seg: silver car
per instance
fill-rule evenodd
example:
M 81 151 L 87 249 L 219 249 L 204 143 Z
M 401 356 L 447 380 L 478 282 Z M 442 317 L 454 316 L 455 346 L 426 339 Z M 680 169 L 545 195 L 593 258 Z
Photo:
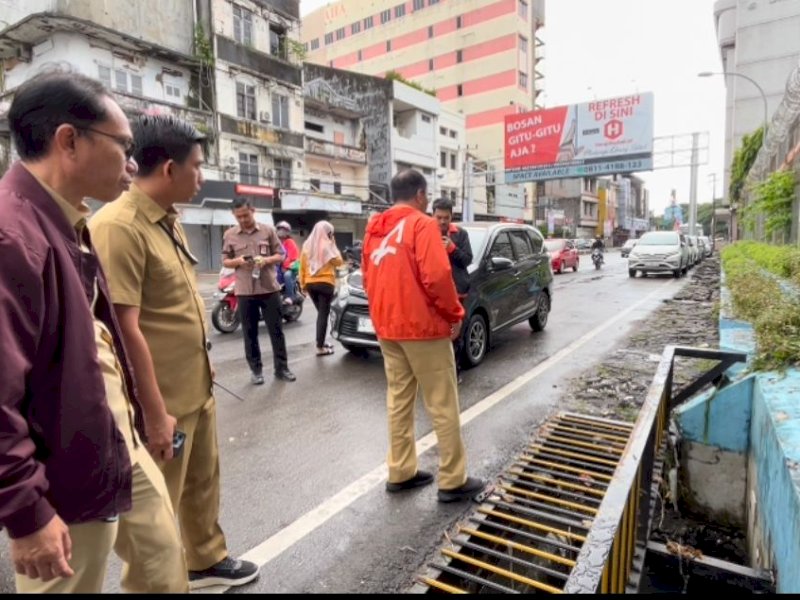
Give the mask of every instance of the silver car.
M 630 277 L 635 277 L 638 270 L 643 276 L 649 273 L 672 273 L 677 278 L 686 273 L 690 265 L 690 252 L 684 236 L 674 231 L 654 231 L 643 234 L 629 254 L 628 261 L 628 271 Z

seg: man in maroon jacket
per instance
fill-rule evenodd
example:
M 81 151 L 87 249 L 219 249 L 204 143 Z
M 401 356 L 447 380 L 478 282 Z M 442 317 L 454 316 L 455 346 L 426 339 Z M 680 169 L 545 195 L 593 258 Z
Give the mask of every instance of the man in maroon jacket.
M 18 592 L 101 592 L 107 560 L 112 548 L 124 559 L 123 589 L 127 591 L 188 591 L 183 551 L 162 476 L 143 446 L 142 412 L 104 277 L 87 232 L 85 196 L 108 203 L 129 187 L 137 168 L 132 156 L 133 139 L 126 115 L 100 83 L 74 73 L 51 72 L 36 77 L 17 88 L 8 116 L 13 141 L 21 158 L 0 181 L 0 355 L 3 364 L 0 379 L 0 524 L 8 530 Z

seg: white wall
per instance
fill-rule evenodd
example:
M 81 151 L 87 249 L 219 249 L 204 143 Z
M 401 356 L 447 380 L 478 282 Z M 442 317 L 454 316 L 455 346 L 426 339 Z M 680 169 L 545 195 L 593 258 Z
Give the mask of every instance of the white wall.
M 52 37 L 33 48 L 31 63 L 19 63 L 6 70 L 6 86 L 10 91 L 42 70 L 57 64 L 68 65 L 73 70 L 99 80 L 99 66 L 111 68 L 112 89 L 116 89 L 115 70 L 124 71 L 127 75 L 128 93 L 133 93 L 131 89 L 131 74 L 142 77 L 142 96 L 151 99 L 185 106 L 186 97 L 189 91 L 189 72 L 159 60 L 141 57 L 141 62 L 137 63 L 113 54 L 111 47 L 104 47 L 96 40 L 91 40 L 78 34 L 70 33 L 56 33 Z M 173 86 L 179 90 L 180 97 L 167 95 L 165 84 Z M 165 74 L 163 69 L 167 69 L 176 74 Z

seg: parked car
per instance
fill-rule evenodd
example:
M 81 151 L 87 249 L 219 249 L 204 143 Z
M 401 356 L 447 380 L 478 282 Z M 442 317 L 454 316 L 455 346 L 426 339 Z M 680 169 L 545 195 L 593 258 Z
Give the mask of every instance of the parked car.
M 626 258 L 629 256 L 630 252 L 635 246 L 638 240 L 635 239 L 628 239 L 621 248 L 621 257 Z
M 691 268 L 692 267 L 699 263 L 701 259 L 698 245 L 696 240 L 696 236 L 689 235 L 685 235 L 685 239 L 688 247 L 690 256 L 690 260 L 689 264 Z
M 562 273 L 565 268 L 571 268 L 576 272 L 579 267 L 579 253 L 572 241 L 565 239 L 547 239 L 544 243 L 547 251 L 550 255 L 553 272 Z
M 649 273 L 660 273 L 671 272 L 677 278 L 686 273 L 690 265 L 690 255 L 688 245 L 683 235 L 675 231 L 654 231 L 644 233 L 630 252 L 628 259 L 628 271 L 630 277 L 635 277 L 638 270 L 643 276 Z
M 459 225 L 468 233 L 473 252 L 473 262 L 468 269 L 470 277 L 470 291 L 464 302 L 466 313 L 462 330 L 463 341 L 461 354 L 457 358 L 466 367 L 476 367 L 486 356 L 494 334 L 527 320 L 534 332 L 545 329 L 551 307 L 553 274 L 551 269 L 549 256 L 540 233 L 530 226 L 508 223 L 469 223 Z M 371 319 L 361 271 L 353 271 L 341 286 L 332 304 L 331 317 L 331 334 L 349 351 L 354 352 L 379 346 Z
M 709 236 L 700 236 L 699 238 L 703 245 L 704 253 L 704 257 L 709 257 L 713 255 L 713 250 Z
M 592 240 L 584 239 L 574 239 L 573 242 L 580 255 L 581 254 L 589 253 L 591 249 Z

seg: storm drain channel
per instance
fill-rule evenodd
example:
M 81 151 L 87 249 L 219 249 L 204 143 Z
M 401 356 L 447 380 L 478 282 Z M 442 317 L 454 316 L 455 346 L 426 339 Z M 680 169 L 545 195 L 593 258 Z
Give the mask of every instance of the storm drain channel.
M 570 574 L 633 429 L 633 424 L 570 413 L 563 413 L 545 422 L 537 437 L 502 475 L 494 488 L 477 509 L 467 516 L 435 558 L 417 578 L 418 584 L 413 591 L 436 593 L 561 593 Z

